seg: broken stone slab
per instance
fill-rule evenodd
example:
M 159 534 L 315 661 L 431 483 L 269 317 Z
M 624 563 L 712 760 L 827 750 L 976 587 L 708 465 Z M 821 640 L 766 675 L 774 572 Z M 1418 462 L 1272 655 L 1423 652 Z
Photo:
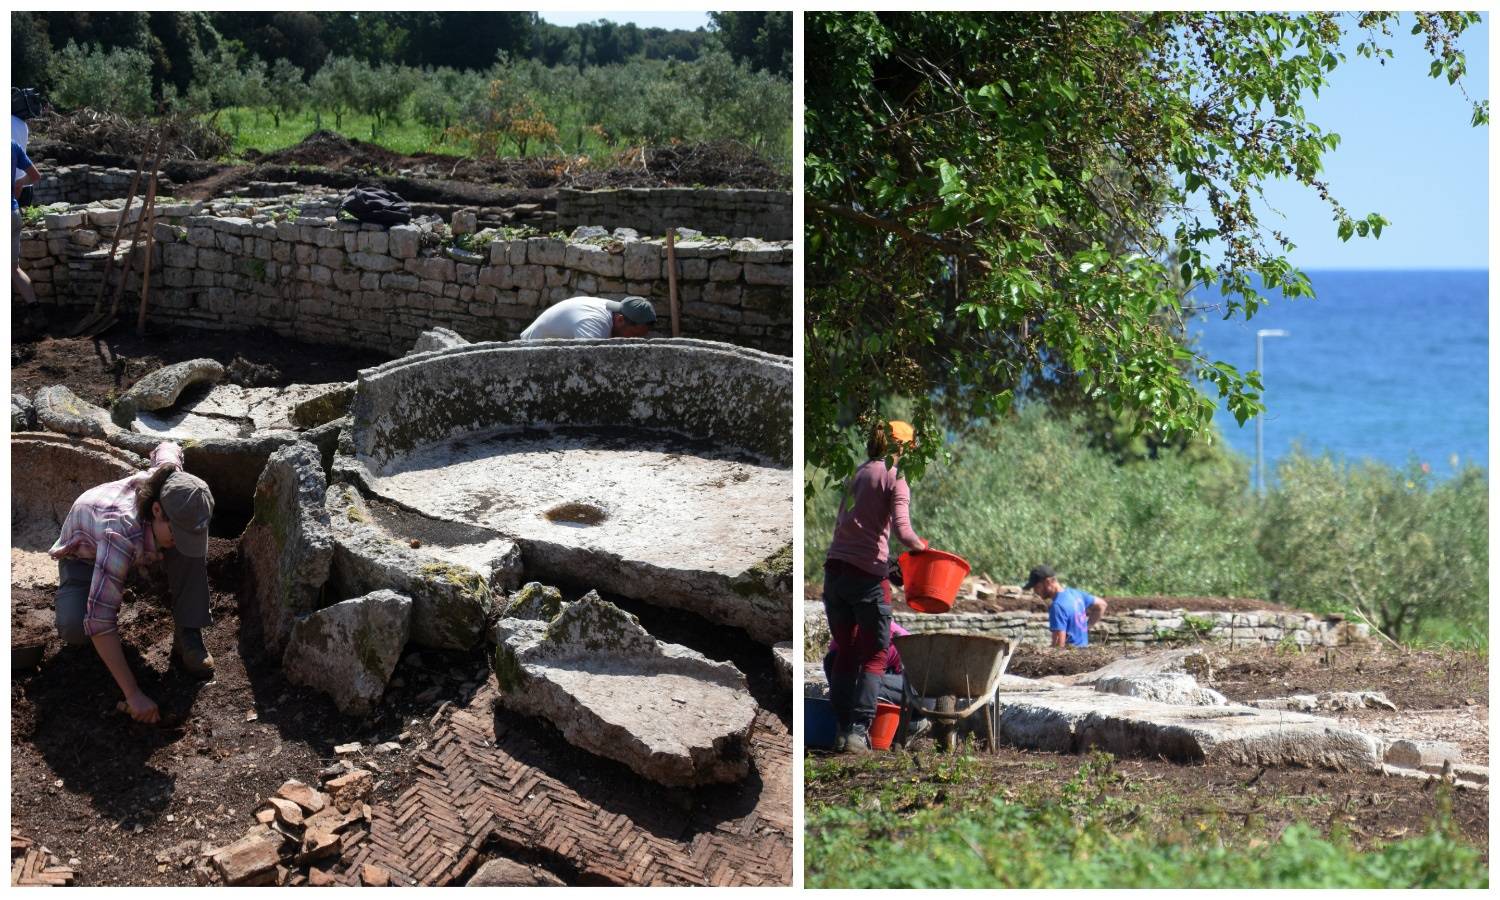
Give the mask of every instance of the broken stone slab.
M 1383 756 L 1384 763 L 1405 768 L 1440 772 L 1444 764 L 1455 765 L 1461 762 L 1461 751 L 1456 745 L 1447 742 L 1401 739 L 1390 742 Z
M 303 808 L 298 803 L 280 796 L 273 796 L 264 801 L 261 808 L 256 812 L 259 820 L 261 812 L 270 812 L 274 820 L 279 821 L 284 825 L 291 828 L 301 828 L 304 820 Z M 260 820 L 268 824 L 268 820 Z
M 1250 701 L 1248 705 L 1263 709 L 1287 709 L 1311 712 L 1322 710 L 1333 711 L 1342 711 L 1355 709 L 1376 708 L 1395 711 L 1397 707 L 1382 692 L 1368 691 L 1350 692 L 1326 692 L 1318 694 L 1300 694 L 1279 698 L 1269 698 Z
M 773 661 L 778 683 L 784 690 L 790 690 L 792 678 L 794 661 L 794 653 L 791 641 L 784 641 L 773 645 L 772 650 Z
M 713 661 L 688 648 L 655 640 L 634 617 L 591 592 L 548 619 L 503 618 L 496 624 L 494 664 L 503 706 L 514 711 L 546 718 L 559 728 L 570 744 L 623 763 L 641 776 L 665 785 L 686 786 L 741 780 L 749 773 L 748 743 L 757 708 L 743 675 L 733 664 Z
M 282 651 L 297 617 L 318 609 L 323 586 L 327 582 L 333 556 L 333 541 L 323 501 L 327 486 L 316 447 L 299 441 L 270 455 L 255 490 L 254 516 L 241 538 L 241 549 L 250 571 L 250 589 L 257 607 L 266 646 L 274 652 Z M 308 640 L 314 639 L 314 631 L 309 629 Z
M 281 863 L 281 849 L 285 840 L 284 836 L 269 827 L 258 825 L 239 840 L 212 853 L 210 858 L 224 883 L 235 886 L 265 885 L 274 883 L 276 867 Z
M 411 631 L 412 599 L 387 589 L 328 606 L 297 618 L 291 626 L 282 663 L 287 676 L 293 683 L 311 687 L 328 694 L 343 713 L 367 716 L 379 702 Z
M 484 528 L 434 519 L 368 501 L 352 485 L 335 484 L 327 490 L 325 506 L 335 546 L 331 577 L 336 591 L 342 595 L 358 595 L 386 587 L 412 599 L 411 641 L 435 649 L 468 650 L 478 644 L 493 613 L 496 595 L 515 586 L 521 570 L 521 553 L 514 542 Z
M 1343 727 L 1333 720 L 1293 712 L 1260 710 L 1248 706 L 1200 707 L 1173 706 L 1150 700 L 1100 692 L 1083 685 L 1054 685 L 1032 692 L 1010 689 L 998 692 L 1000 735 L 1005 742 L 1027 749 L 1071 753 L 1097 748 L 1123 756 L 1163 757 L 1177 762 L 1256 765 L 1287 765 L 1367 771 L 1380 770 L 1380 741 L 1367 734 Z
M 1424 782 L 1432 782 L 1449 779 L 1455 788 L 1467 790 L 1488 790 L 1487 771 L 1484 780 L 1473 780 L 1459 776 L 1456 770 L 1450 772 L 1446 775 L 1440 772 L 1436 773 L 1422 770 L 1384 764 L 1381 768 L 1381 773 L 1389 777 L 1401 777 L 1414 779 Z
M 320 391 L 293 406 L 289 417 L 292 424 L 300 428 L 308 429 L 316 427 L 346 416 L 354 394 L 354 383 L 320 386 Z
M 36 422 L 36 413 L 34 405 L 30 399 L 21 394 L 11 394 L 11 432 L 34 430 Z
M 455 331 L 442 327 L 436 327 L 419 334 L 411 350 L 406 355 L 408 356 L 436 350 L 445 350 L 466 345 L 471 343 Z
M 51 431 L 79 436 L 99 438 L 106 438 L 112 429 L 117 429 L 105 410 L 77 396 L 66 386 L 57 385 L 41 388 L 34 401 L 37 422 L 44 428 Z
M 141 410 L 155 411 L 168 408 L 174 405 L 184 390 L 195 384 L 214 384 L 222 380 L 225 374 L 225 367 L 214 359 L 202 358 L 165 366 L 141 378 L 117 400 L 112 409 L 114 421 L 124 426 Z
M 1205 681 L 1212 681 L 1212 667 L 1208 655 L 1197 649 L 1172 649 L 1118 659 L 1098 669 L 1066 676 L 1048 676 L 1045 680 L 1058 684 L 1077 685 L 1092 685 L 1102 679 L 1118 677 L 1148 676 L 1166 674 L 1188 674 Z
M 496 858 L 487 861 L 480 866 L 466 883 L 466 887 L 531 887 L 566 886 L 565 882 L 550 872 L 539 867 L 533 867 L 505 858 Z
M 1158 702 L 1175 705 L 1206 706 L 1225 706 L 1229 702 L 1221 693 L 1208 688 L 1201 687 L 1193 676 L 1185 673 L 1160 673 L 1149 675 L 1108 676 L 1095 681 L 1094 686 L 1097 691 L 1152 700 Z

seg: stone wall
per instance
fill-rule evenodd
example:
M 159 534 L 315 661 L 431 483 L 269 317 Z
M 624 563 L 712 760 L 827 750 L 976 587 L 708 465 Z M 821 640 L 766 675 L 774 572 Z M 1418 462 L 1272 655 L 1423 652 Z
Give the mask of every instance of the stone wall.
M 62 202 L 84 204 L 109 199 L 123 199 L 129 191 L 131 181 L 135 174 L 135 170 L 84 165 L 54 167 L 44 163 L 38 165 L 44 178 L 34 187 L 33 202 L 36 206 Z M 170 195 L 175 186 L 169 178 L 161 177 L 158 181 L 158 195 Z M 137 188 L 138 196 L 143 197 L 147 189 L 143 177 Z
M 1139 609 L 1120 614 L 1106 614 L 1099 623 L 1090 627 L 1090 642 L 1108 644 L 1128 643 L 1142 646 L 1174 643 L 1201 638 L 1238 646 L 1258 644 L 1277 645 L 1287 642 L 1298 647 L 1333 646 L 1368 639 L 1368 627 L 1338 618 L 1299 612 L 1233 612 Z M 1022 643 L 1047 644 L 1050 640 L 1047 613 L 1026 611 L 932 615 L 898 611 L 893 618 L 899 625 L 914 633 L 948 630 L 1004 636 Z
M 723 448 L 747 451 L 788 469 L 792 464 L 793 370 L 787 357 L 693 340 L 587 340 L 473 344 L 407 356 L 361 372 L 349 428 L 349 448 L 375 473 L 402 467 L 405 456 L 415 448 L 472 435 L 548 426 L 585 427 L 637 426 L 669 431 Z
M 754 237 L 779 241 L 792 239 L 792 206 L 790 193 L 786 191 L 736 189 L 656 188 L 624 188 L 612 190 L 587 191 L 560 189 L 557 193 L 557 222 L 560 229 L 570 231 L 580 225 L 633 228 L 644 234 L 664 235 L 670 227 L 692 228 L 705 234 L 732 237 Z
M 339 220 L 329 215 L 266 215 L 270 203 L 236 207 L 246 215 L 206 214 L 203 205 L 166 203 L 159 208 L 148 317 L 155 323 L 232 330 L 266 327 L 282 335 L 312 342 L 360 346 L 397 354 L 409 349 L 420 331 L 446 326 L 473 341 L 512 340 L 548 305 L 579 294 L 618 298 L 632 293 L 652 299 L 659 316 L 656 336 L 671 335 L 664 239 L 640 239 L 627 229 L 579 231 L 574 236 L 497 237 L 465 251 L 452 246 L 444 225 L 432 218 L 389 229 Z M 682 336 L 739 344 L 788 356 L 792 353 L 792 251 L 790 243 L 693 237 L 676 243 Z M 91 204 L 44 216 L 41 228 L 23 229 L 22 259 L 42 301 L 63 306 L 92 305 L 99 294 L 110 230 L 122 211 Z M 135 307 L 140 265 L 136 265 L 126 295 L 126 309 Z
M 1091 643 L 1127 643 L 1139 646 L 1166 645 L 1199 638 L 1235 645 L 1279 645 L 1286 642 L 1299 647 L 1334 646 L 1370 639 L 1368 626 L 1314 613 L 1269 611 L 1229 612 L 1152 609 L 1139 609 L 1119 614 L 1108 614 L 1089 630 Z M 898 606 L 893 615 L 894 621 L 912 633 L 949 630 L 1007 637 L 1020 643 L 1046 645 L 1051 641 L 1046 612 L 1016 611 L 997 613 L 919 614 Z M 821 653 L 827 644 L 827 627 L 821 603 L 804 604 L 808 652 Z

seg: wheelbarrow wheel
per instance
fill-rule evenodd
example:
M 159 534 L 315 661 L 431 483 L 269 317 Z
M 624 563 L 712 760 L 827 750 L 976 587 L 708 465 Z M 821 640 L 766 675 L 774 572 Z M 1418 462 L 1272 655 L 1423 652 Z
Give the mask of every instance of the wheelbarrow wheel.
M 947 752 L 953 752 L 957 749 L 958 723 L 951 718 L 951 714 L 955 713 L 957 704 L 954 696 L 949 695 L 937 698 L 935 702 L 935 712 L 940 714 L 934 717 L 934 737 L 937 744 L 941 749 Z

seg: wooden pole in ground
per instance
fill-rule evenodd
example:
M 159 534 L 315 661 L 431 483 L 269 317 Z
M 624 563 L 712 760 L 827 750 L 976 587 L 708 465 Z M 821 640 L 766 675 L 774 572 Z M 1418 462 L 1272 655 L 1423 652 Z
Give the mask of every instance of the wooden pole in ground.
M 145 218 L 146 242 L 143 262 L 142 281 L 136 328 L 137 337 L 144 337 L 149 293 L 149 286 L 154 245 L 155 205 L 157 180 L 154 174 L 149 190 L 149 198 L 143 213 Z
M 136 223 L 136 227 L 132 234 L 131 251 L 127 256 L 122 271 L 121 280 L 112 300 L 109 317 L 110 321 L 117 315 L 120 302 L 133 262 L 135 247 L 139 240 L 141 230 L 146 214 L 146 208 L 153 205 L 157 183 L 157 176 L 163 151 L 166 143 L 164 138 L 159 138 L 152 164 L 147 197 Z M 129 206 L 122 213 L 122 219 L 129 214 Z
M 103 301 L 108 288 L 108 280 L 118 246 L 125 219 L 135 199 L 151 148 L 149 139 L 143 148 L 137 169 L 133 175 L 126 201 L 125 210 L 116 224 L 111 241 L 109 254 L 106 258 L 103 278 L 93 311 L 94 316 L 103 311 Z
M 677 269 L 675 257 L 675 239 L 676 227 L 668 229 L 666 240 L 666 248 L 668 269 L 669 291 L 669 298 L 672 332 L 674 338 L 681 336 L 678 296 L 677 289 Z

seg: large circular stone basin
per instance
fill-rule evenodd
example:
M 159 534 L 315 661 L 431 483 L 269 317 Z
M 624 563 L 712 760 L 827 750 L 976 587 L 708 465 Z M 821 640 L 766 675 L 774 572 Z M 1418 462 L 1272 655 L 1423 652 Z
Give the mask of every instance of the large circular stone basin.
M 710 619 L 743 628 L 762 641 L 781 640 L 791 636 L 790 583 L 767 575 L 768 567 L 789 566 L 792 510 L 790 359 L 705 341 L 618 339 L 477 344 L 410 356 L 360 373 L 351 426 L 336 468 L 379 497 L 432 517 L 482 526 L 510 537 L 522 548 L 526 577 L 567 581 L 650 602 L 690 609 Z

